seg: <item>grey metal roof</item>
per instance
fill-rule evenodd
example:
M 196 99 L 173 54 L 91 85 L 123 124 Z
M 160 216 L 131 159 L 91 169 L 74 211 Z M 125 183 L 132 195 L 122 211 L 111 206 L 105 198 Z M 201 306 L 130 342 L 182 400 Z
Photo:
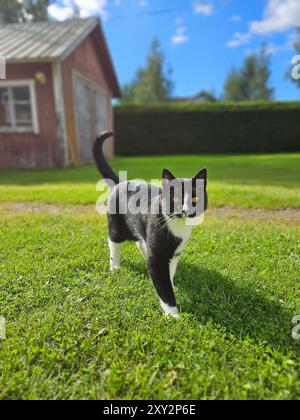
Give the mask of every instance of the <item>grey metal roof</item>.
M 98 24 L 98 18 L 91 18 L 87 19 L 78 19 L 62 22 L 46 22 L 13 24 L 0 24 L 0 54 L 6 58 L 7 62 L 32 61 L 38 61 L 45 60 L 54 61 L 59 59 L 66 55 L 76 47 L 80 41 L 84 39 Z

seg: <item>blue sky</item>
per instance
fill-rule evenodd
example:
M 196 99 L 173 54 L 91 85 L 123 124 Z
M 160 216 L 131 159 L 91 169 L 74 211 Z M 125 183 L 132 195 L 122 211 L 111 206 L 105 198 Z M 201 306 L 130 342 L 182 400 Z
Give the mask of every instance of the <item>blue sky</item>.
M 203 89 L 213 91 L 220 97 L 226 76 L 231 68 L 240 66 L 248 52 L 257 51 L 262 42 L 267 42 L 270 51 L 272 66 L 272 78 L 271 82 L 275 89 L 275 98 L 279 100 L 299 100 L 300 90 L 284 77 L 295 51 L 292 46 L 296 36 L 294 27 L 300 24 L 300 0 L 156 0 L 59 0 L 50 9 L 50 15 L 62 21 L 70 16 L 72 4 L 76 3 L 80 9 L 82 17 L 99 14 L 102 18 L 103 25 L 120 83 L 131 81 L 138 67 L 143 66 L 152 39 L 156 36 L 160 41 L 166 56 L 167 63 L 172 67 L 175 86 L 174 95 L 192 95 Z

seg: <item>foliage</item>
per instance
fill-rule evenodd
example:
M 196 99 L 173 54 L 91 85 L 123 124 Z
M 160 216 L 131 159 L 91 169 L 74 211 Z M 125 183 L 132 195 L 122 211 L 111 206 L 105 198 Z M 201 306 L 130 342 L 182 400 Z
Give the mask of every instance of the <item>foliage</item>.
M 226 100 L 240 101 L 253 100 L 270 100 L 273 96 L 273 89 L 269 87 L 269 81 L 271 73 L 270 68 L 270 59 L 267 51 L 267 47 L 263 45 L 258 54 L 253 53 L 246 57 L 243 67 L 238 70 L 234 69 L 229 74 L 224 87 L 225 92 L 224 96 Z
M 151 45 L 150 52 L 147 58 L 147 62 L 145 67 L 138 70 L 135 78 L 133 82 L 124 86 L 123 89 L 123 98 L 122 102 L 126 104 L 151 104 L 163 101 L 170 97 L 173 88 L 173 84 L 170 78 L 170 69 L 167 75 L 164 69 L 165 58 L 158 40 L 154 39 Z
M 134 114 L 148 113 L 149 111 L 154 112 L 164 112 L 168 111 L 173 112 L 181 112 L 185 111 L 192 112 L 219 112 L 234 111 L 239 112 L 272 111 L 300 111 L 300 101 L 246 101 L 238 102 L 221 100 L 223 101 L 208 103 L 175 102 L 163 102 L 152 105 L 142 105 L 138 106 L 129 104 L 127 105 L 119 105 L 114 107 L 118 114 L 130 112 Z
M 25 9 L 27 14 L 32 17 L 33 22 L 34 21 L 43 21 L 48 20 L 48 8 L 50 4 L 53 0 L 24 0 L 23 3 Z
M 0 23 L 18 23 L 30 21 L 41 21 L 48 20 L 48 7 L 53 0 L 25 0 L 21 1 L 15 0 L 0 0 Z
M 299 103 L 270 103 L 266 107 L 266 102 L 258 103 L 245 102 L 244 106 L 220 103 L 208 105 L 165 105 L 150 107 L 118 107 L 115 111 L 116 153 L 122 156 L 133 156 L 152 155 L 220 153 L 226 154 L 237 153 L 254 153 L 295 152 L 300 151 Z

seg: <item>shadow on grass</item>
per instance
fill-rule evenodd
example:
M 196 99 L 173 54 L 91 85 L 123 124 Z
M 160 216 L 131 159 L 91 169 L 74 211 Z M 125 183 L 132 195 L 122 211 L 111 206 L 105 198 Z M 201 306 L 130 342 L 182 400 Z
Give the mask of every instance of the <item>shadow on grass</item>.
M 235 286 L 231 280 L 226 278 L 216 271 L 203 269 L 182 262 L 177 273 L 175 283 L 178 287 L 178 293 L 181 297 L 178 302 L 184 312 L 193 313 L 201 323 L 212 322 L 225 327 L 228 332 L 238 337 L 249 337 L 260 343 L 265 342 L 283 352 L 290 350 L 298 353 L 299 347 L 295 341 L 291 338 L 292 326 L 291 319 L 295 315 L 284 309 L 279 303 L 272 302 L 263 297 L 256 291 L 252 290 L 251 285 L 246 288 Z
M 283 353 L 290 351 L 300 355 L 299 343 L 295 342 L 291 337 L 292 329 L 292 319 L 295 314 L 287 310 L 280 304 L 268 300 L 252 288 L 251 284 L 246 288 L 236 286 L 233 281 L 214 270 L 202 269 L 195 265 L 191 265 L 182 261 L 179 266 L 175 281 L 177 299 L 181 310 L 194 315 L 202 325 L 210 321 L 224 327 L 231 334 L 238 338 L 244 338 L 249 337 L 258 343 L 265 343 L 279 350 Z M 125 261 L 131 271 L 143 274 L 147 274 L 145 263 L 141 262 L 135 263 L 131 261 Z

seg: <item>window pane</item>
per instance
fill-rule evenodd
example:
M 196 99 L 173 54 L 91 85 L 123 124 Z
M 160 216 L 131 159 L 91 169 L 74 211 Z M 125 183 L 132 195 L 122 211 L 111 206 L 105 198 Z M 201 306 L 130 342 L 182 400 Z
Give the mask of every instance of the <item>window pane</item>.
M 0 128 L 3 127 L 11 127 L 11 121 L 9 109 L 8 104 L 0 103 Z
M 8 100 L 8 89 L 6 88 L 0 88 L 0 103 L 7 102 Z
M 6 88 L 0 88 L 0 128 L 3 127 L 11 127 L 11 119 L 8 101 L 8 89 Z
M 30 101 L 30 92 L 29 87 L 25 87 L 16 87 L 12 89 L 13 95 L 13 97 L 15 101 Z
M 32 120 L 31 109 L 30 105 L 15 105 L 15 113 L 16 123 L 18 127 L 19 127 L 25 126 L 24 127 L 32 126 Z

